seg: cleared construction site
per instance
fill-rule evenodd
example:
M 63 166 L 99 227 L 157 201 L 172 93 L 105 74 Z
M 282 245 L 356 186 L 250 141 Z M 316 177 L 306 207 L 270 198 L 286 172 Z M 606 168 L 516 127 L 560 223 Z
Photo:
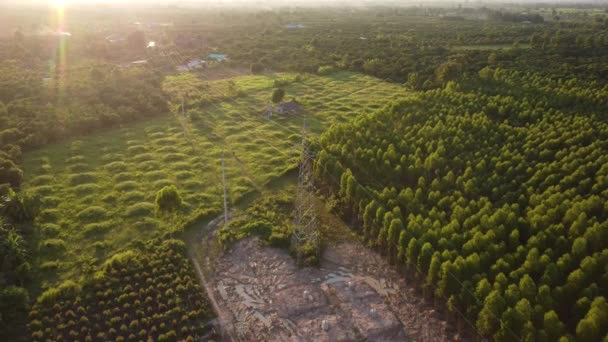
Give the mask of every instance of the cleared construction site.
M 253 237 L 239 241 L 211 261 L 207 260 L 213 270 L 207 279 L 212 290 L 212 296 L 218 307 L 221 327 L 229 339 L 245 341 L 442 341 L 459 339 L 452 328 L 408 286 L 398 272 L 372 251 L 357 242 L 343 242 L 329 248 L 323 253 L 320 268 L 298 267 L 286 251 L 263 246 L 257 238 Z

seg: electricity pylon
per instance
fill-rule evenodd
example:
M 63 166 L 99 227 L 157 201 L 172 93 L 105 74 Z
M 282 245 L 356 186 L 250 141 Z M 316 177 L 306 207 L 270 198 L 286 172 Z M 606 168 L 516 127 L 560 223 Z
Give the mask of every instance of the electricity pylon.
M 304 120 L 302 132 L 302 148 L 295 204 L 295 214 L 294 231 L 292 235 L 292 248 L 296 251 L 296 255 L 298 264 L 302 264 L 302 246 L 308 242 L 313 243 L 316 247 L 319 237 L 317 215 L 315 204 L 314 189 L 312 175 L 312 155 L 309 149 L 309 145 L 306 139 L 306 121 Z

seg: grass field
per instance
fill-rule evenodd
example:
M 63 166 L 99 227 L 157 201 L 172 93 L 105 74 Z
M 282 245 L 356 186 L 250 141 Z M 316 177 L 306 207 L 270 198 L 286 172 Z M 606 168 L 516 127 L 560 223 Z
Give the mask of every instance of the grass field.
M 169 226 L 183 225 L 219 211 L 221 207 L 221 155 L 224 148 L 229 198 L 232 203 L 238 202 L 246 194 L 261 188 L 298 164 L 303 118 L 307 119 L 311 134 L 316 135 L 332 123 L 345 121 L 361 112 L 369 112 L 379 108 L 388 101 L 405 93 L 404 88 L 371 77 L 345 72 L 340 72 L 327 77 L 287 74 L 268 76 L 242 76 L 230 80 L 212 81 L 205 85 L 205 101 L 192 101 L 188 109 L 199 112 L 197 120 L 184 119 L 175 114 L 55 144 L 26 154 L 24 163 L 26 172 L 25 191 L 38 193 L 43 200 L 41 212 L 37 220 L 39 239 L 36 266 L 39 270 L 37 286 L 45 288 L 61 280 L 86 276 L 92 267 L 135 240 L 146 240 L 167 232 Z M 262 114 L 276 78 L 286 82 L 286 100 L 295 97 L 303 106 L 303 112 L 296 116 L 275 116 L 269 121 Z M 176 185 L 186 203 L 177 219 L 157 219 L 154 215 L 154 199 L 157 191 L 169 184 Z M 226 95 L 226 88 L 238 89 L 237 95 Z

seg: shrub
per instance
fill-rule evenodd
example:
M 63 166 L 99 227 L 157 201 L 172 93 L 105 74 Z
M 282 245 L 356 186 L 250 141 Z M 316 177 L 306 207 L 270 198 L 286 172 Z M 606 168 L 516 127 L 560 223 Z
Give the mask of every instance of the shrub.
M 280 232 L 272 232 L 272 233 L 268 239 L 269 245 L 274 247 L 283 248 L 288 248 L 290 245 L 290 236 L 284 233 Z
M 163 187 L 157 194 L 155 201 L 157 215 L 164 213 L 173 212 L 179 209 L 182 205 L 182 200 L 180 195 L 175 186 L 172 185 Z
M 38 218 L 41 222 L 53 222 L 57 221 L 60 216 L 60 211 L 57 209 L 44 209 L 39 213 Z
M 123 195 L 122 200 L 123 201 L 127 203 L 137 201 L 141 201 L 145 198 L 145 194 L 143 192 L 139 191 L 132 191 Z
M 71 175 L 68 177 L 68 181 L 70 185 L 76 185 L 88 183 L 94 183 L 96 180 L 96 175 L 92 173 L 80 173 L 82 174 L 77 174 Z
M 252 74 L 259 74 L 263 72 L 264 70 L 264 66 L 260 63 L 252 63 L 250 67 L 250 70 Z
M 159 170 L 153 170 L 155 171 L 150 171 L 143 174 L 143 178 L 147 180 L 157 180 L 162 179 L 167 177 L 167 175 L 165 171 Z
M 47 185 L 53 183 L 54 179 L 54 177 L 49 175 L 42 175 L 32 179 L 30 183 L 33 185 Z
M 58 236 L 62 228 L 58 225 L 53 223 L 46 223 L 41 226 L 41 230 L 44 236 L 50 237 L 54 237 Z
M 88 224 L 85 225 L 83 229 L 84 233 L 88 236 L 100 234 L 104 233 L 112 228 L 112 224 L 113 223 L 105 221 L 107 222 L 96 222 Z
M 114 189 L 118 191 L 129 191 L 137 189 L 139 186 L 139 184 L 135 181 L 127 181 L 120 183 L 115 186 Z
M 73 190 L 77 195 L 81 196 L 96 193 L 98 193 L 101 189 L 99 185 L 95 184 L 82 184 L 74 187 Z
M 37 302 L 43 304 L 48 305 L 57 301 L 57 299 L 76 296 L 81 292 L 81 287 L 72 280 L 65 281 L 57 287 L 49 288 L 38 297 Z
M 105 167 L 104 167 L 107 171 L 115 173 L 122 172 L 126 171 L 128 169 L 127 164 L 121 161 L 116 161 L 105 165 Z
M 114 193 L 110 193 L 105 195 L 101 198 L 101 200 L 102 202 L 107 203 L 115 203 L 117 200 L 117 195 Z
M 85 157 L 81 155 L 77 155 L 66 159 L 66 162 L 70 164 L 80 163 L 85 161 Z
M 138 168 L 143 171 L 148 171 L 157 170 L 161 168 L 161 166 L 157 161 L 151 160 L 147 160 L 149 161 L 142 162 L 138 164 Z
M 179 171 L 174 174 L 175 178 L 179 180 L 189 179 L 194 177 L 195 176 L 194 173 L 193 173 L 189 171 Z
M 30 189 L 29 191 L 34 194 L 40 196 L 47 196 L 51 194 L 55 191 L 55 188 L 51 185 L 41 185 L 43 186 L 38 186 Z
M 54 271 L 62 267 L 63 265 L 63 263 L 58 261 L 46 261 L 48 262 L 44 262 L 40 265 L 40 269 L 43 271 Z
M 126 251 L 114 254 L 110 259 L 106 260 L 102 266 L 102 268 L 105 272 L 111 269 L 116 269 L 118 270 L 128 266 L 129 265 L 138 265 L 139 263 L 138 257 L 139 255 L 138 253 L 132 250 L 128 250 Z
M 79 212 L 77 215 L 78 218 L 83 221 L 101 221 L 108 217 L 109 214 L 108 214 L 107 210 L 101 207 L 97 206 L 91 206 Z
M 132 146 L 128 147 L 127 151 L 131 154 L 133 155 L 137 154 L 141 154 L 147 152 L 147 148 L 145 146 L 141 145 L 134 145 L 136 146 Z
M 154 155 L 150 153 L 142 153 L 144 154 L 140 154 L 131 158 L 131 160 L 138 163 L 146 161 L 150 161 L 154 159 Z
M 147 202 L 140 202 L 142 203 L 137 203 L 128 207 L 126 210 L 125 215 L 128 217 L 138 217 L 151 216 L 154 212 L 156 207 L 152 204 Z
M 334 66 L 320 66 L 318 69 L 317 73 L 320 75 L 328 75 L 335 72 L 336 70 Z
M 66 245 L 65 241 L 61 239 L 55 238 L 50 238 L 52 239 L 47 239 L 42 241 L 42 246 L 46 249 L 56 252 L 56 251 L 60 251 L 65 249 Z
M 285 90 L 281 88 L 275 88 L 272 93 L 271 100 L 274 104 L 281 102 L 283 99 L 285 95 Z
M 78 163 L 69 166 L 65 169 L 68 170 L 70 172 L 75 173 L 79 173 L 87 171 L 89 168 L 90 167 L 86 164 L 82 163 Z
M 187 156 L 185 154 L 181 153 L 172 153 L 165 156 L 164 156 L 162 160 L 165 162 L 183 161 L 183 160 L 187 159 Z

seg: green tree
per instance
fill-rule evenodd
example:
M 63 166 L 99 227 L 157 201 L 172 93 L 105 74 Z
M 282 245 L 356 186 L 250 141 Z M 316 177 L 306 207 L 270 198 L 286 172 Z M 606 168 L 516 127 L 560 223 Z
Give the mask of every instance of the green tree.
M 160 189 L 157 193 L 155 201 L 156 209 L 156 214 L 159 215 L 173 213 L 180 209 L 182 205 L 182 200 L 180 195 L 175 185 L 164 186 L 161 190 Z
M 0 289 L 0 329 L 6 339 L 15 338 L 20 335 L 25 328 L 25 324 L 27 320 L 27 314 L 29 310 L 29 295 L 26 289 L 19 287 L 10 286 Z
M 555 311 L 551 310 L 544 314 L 543 323 L 543 327 L 548 336 L 550 340 L 557 340 L 563 333 L 565 329 L 565 325 L 561 321 Z
M 521 294 L 522 297 L 527 299 L 531 301 L 534 300 L 535 297 L 537 293 L 536 285 L 533 280 L 530 276 L 526 274 L 520 279 L 519 286 L 519 290 Z
M 257 74 L 261 74 L 264 70 L 264 66 L 260 63 L 252 63 L 250 67 L 250 69 L 251 73 L 255 75 Z
M 388 248 L 389 256 L 392 260 L 397 254 L 398 240 L 400 235 L 404 228 L 402 221 L 398 218 L 394 218 L 391 222 L 389 227 L 388 234 Z
M 588 312 L 584 319 L 579 322 L 576 327 L 576 335 L 578 340 L 584 342 L 598 341 L 604 336 L 602 336 L 608 328 L 608 304 L 604 297 L 598 297 L 594 299 Z
M 283 99 L 285 95 L 285 90 L 281 88 L 274 88 L 272 93 L 271 100 L 272 102 L 276 104 L 281 102 Z
M 485 299 L 482 309 L 479 314 L 476 325 L 479 332 L 483 336 L 491 337 L 497 331 L 500 325 L 500 320 L 499 320 L 506 308 L 506 303 L 499 291 L 493 290 Z

